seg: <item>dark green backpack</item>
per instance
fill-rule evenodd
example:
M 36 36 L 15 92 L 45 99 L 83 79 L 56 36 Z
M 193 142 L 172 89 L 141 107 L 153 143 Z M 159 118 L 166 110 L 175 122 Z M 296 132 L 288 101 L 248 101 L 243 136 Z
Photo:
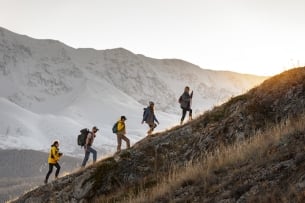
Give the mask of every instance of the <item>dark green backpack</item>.
M 112 132 L 116 134 L 118 131 L 118 122 L 117 122 L 113 125 L 112 130 Z
M 88 135 L 90 131 L 88 130 L 90 129 L 85 128 L 79 131 L 82 133 L 78 135 L 78 137 L 77 141 L 78 145 L 83 146 L 86 144 L 87 135 Z

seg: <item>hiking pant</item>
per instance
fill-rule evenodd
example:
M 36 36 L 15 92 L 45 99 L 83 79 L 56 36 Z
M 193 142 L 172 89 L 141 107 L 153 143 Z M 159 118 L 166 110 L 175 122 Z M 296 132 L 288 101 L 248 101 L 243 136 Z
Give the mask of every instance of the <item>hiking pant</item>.
M 117 151 L 120 151 L 121 149 L 121 145 L 123 139 L 126 143 L 128 149 L 129 147 L 130 149 L 130 140 L 124 135 L 126 134 L 121 133 L 117 133 L 117 143 L 118 143 L 117 147 Z
M 192 109 L 189 107 L 185 108 L 181 107 L 182 109 L 182 114 L 181 121 L 183 121 L 186 115 L 187 111 L 189 111 L 189 116 L 192 117 Z
M 157 124 L 153 122 L 154 123 L 148 123 L 150 129 L 149 130 L 149 131 L 147 132 L 149 136 L 157 126 Z
M 54 163 L 49 163 L 49 170 L 46 176 L 46 179 L 45 179 L 47 183 L 49 177 L 53 170 L 53 166 L 55 166 L 56 167 L 55 178 L 57 178 L 60 171 L 60 167 L 61 168 L 59 164 L 58 163 L 52 164 Z
M 89 158 L 91 152 L 93 155 L 93 163 L 97 162 L 96 161 L 97 155 L 97 151 L 90 146 L 87 146 L 87 150 L 85 150 L 85 156 L 82 163 L 82 167 L 84 167 L 86 164 Z

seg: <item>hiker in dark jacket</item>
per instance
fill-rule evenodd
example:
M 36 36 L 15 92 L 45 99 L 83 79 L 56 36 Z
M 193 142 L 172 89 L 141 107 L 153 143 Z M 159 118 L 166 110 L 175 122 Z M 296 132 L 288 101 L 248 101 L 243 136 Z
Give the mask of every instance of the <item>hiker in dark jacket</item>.
M 118 143 L 117 148 L 117 152 L 121 151 L 121 145 L 123 139 L 126 143 L 127 147 L 128 150 L 130 147 L 130 141 L 126 136 L 126 126 L 125 121 L 128 119 L 124 116 L 121 116 L 120 120 L 118 121 L 117 128 L 117 145 Z
M 190 89 L 187 85 L 184 90 L 184 93 L 180 96 L 179 100 L 180 106 L 182 110 L 182 115 L 181 119 L 180 124 L 182 124 L 186 115 L 187 111 L 189 111 L 189 120 L 192 120 L 192 115 L 191 102 L 193 95 L 193 90 L 190 95 L 189 93 Z
M 82 167 L 86 167 L 85 166 L 89 158 L 91 152 L 93 155 L 93 163 L 95 163 L 97 158 L 97 152 L 96 150 L 92 148 L 92 145 L 96 136 L 96 134 L 99 129 L 95 126 L 91 129 L 93 130 L 89 132 L 87 136 L 86 143 L 84 147 L 85 152 L 85 156 L 82 163 Z
M 157 124 L 155 123 L 156 121 L 159 125 L 159 122 L 156 117 L 154 111 L 154 102 L 150 101 L 148 107 L 144 109 L 144 113 L 142 123 L 143 125 L 144 121 L 148 124 L 150 129 L 148 130 L 147 134 L 150 135 L 151 135 L 154 129 L 155 127 L 156 129 Z
M 58 177 L 58 175 L 60 171 L 60 167 L 61 168 L 58 162 L 60 158 L 63 154 L 59 152 L 59 143 L 58 141 L 54 141 L 54 142 L 51 146 L 51 147 L 48 159 L 49 169 L 49 170 L 44 181 L 45 184 L 49 183 L 48 182 L 49 177 L 53 170 L 54 165 L 56 167 L 55 178 L 56 180 Z

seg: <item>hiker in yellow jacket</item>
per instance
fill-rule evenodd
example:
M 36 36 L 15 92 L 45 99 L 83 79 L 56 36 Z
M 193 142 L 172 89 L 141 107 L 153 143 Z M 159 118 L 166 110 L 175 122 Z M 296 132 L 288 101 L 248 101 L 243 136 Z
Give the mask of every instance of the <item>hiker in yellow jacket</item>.
M 59 143 L 58 141 L 54 141 L 54 142 L 51 146 L 51 147 L 48 159 L 49 166 L 49 170 L 44 181 L 45 185 L 46 184 L 48 183 L 48 179 L 53 170 L 53 166 L 57 167 L 56 168 L 55 177 L 56 180 L 58 177 L 58 175 L 61 167 L 60 166 L 58 162 L 60 158 L 63 154 L 59 152 Z
M 117 144 L 118 142 L 117 148 L 117 152 L 121 151 L 121 145 L 123 139 L 126 143 L 127 147 L 128 150 L 130 147 L 130 141 L 126 136 L 126 128 L 125 121 L 127 120 L 125 116 L 121 116 L 120 120 L 118 121 L 117 128 L 117 134 L 116 132 L 117 138 Z

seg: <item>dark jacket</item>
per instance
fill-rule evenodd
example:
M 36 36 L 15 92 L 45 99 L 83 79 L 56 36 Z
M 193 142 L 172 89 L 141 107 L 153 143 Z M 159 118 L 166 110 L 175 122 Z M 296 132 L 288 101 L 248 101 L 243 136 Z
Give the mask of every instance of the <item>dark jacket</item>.
M 186 108 L 184 109 L 190 108 L 190 103 L 193 95 L 193 91 L 190 95 L 188 92 L 184 92 L 181 96 L 181 100 L 180 104 L 181 108 Z

